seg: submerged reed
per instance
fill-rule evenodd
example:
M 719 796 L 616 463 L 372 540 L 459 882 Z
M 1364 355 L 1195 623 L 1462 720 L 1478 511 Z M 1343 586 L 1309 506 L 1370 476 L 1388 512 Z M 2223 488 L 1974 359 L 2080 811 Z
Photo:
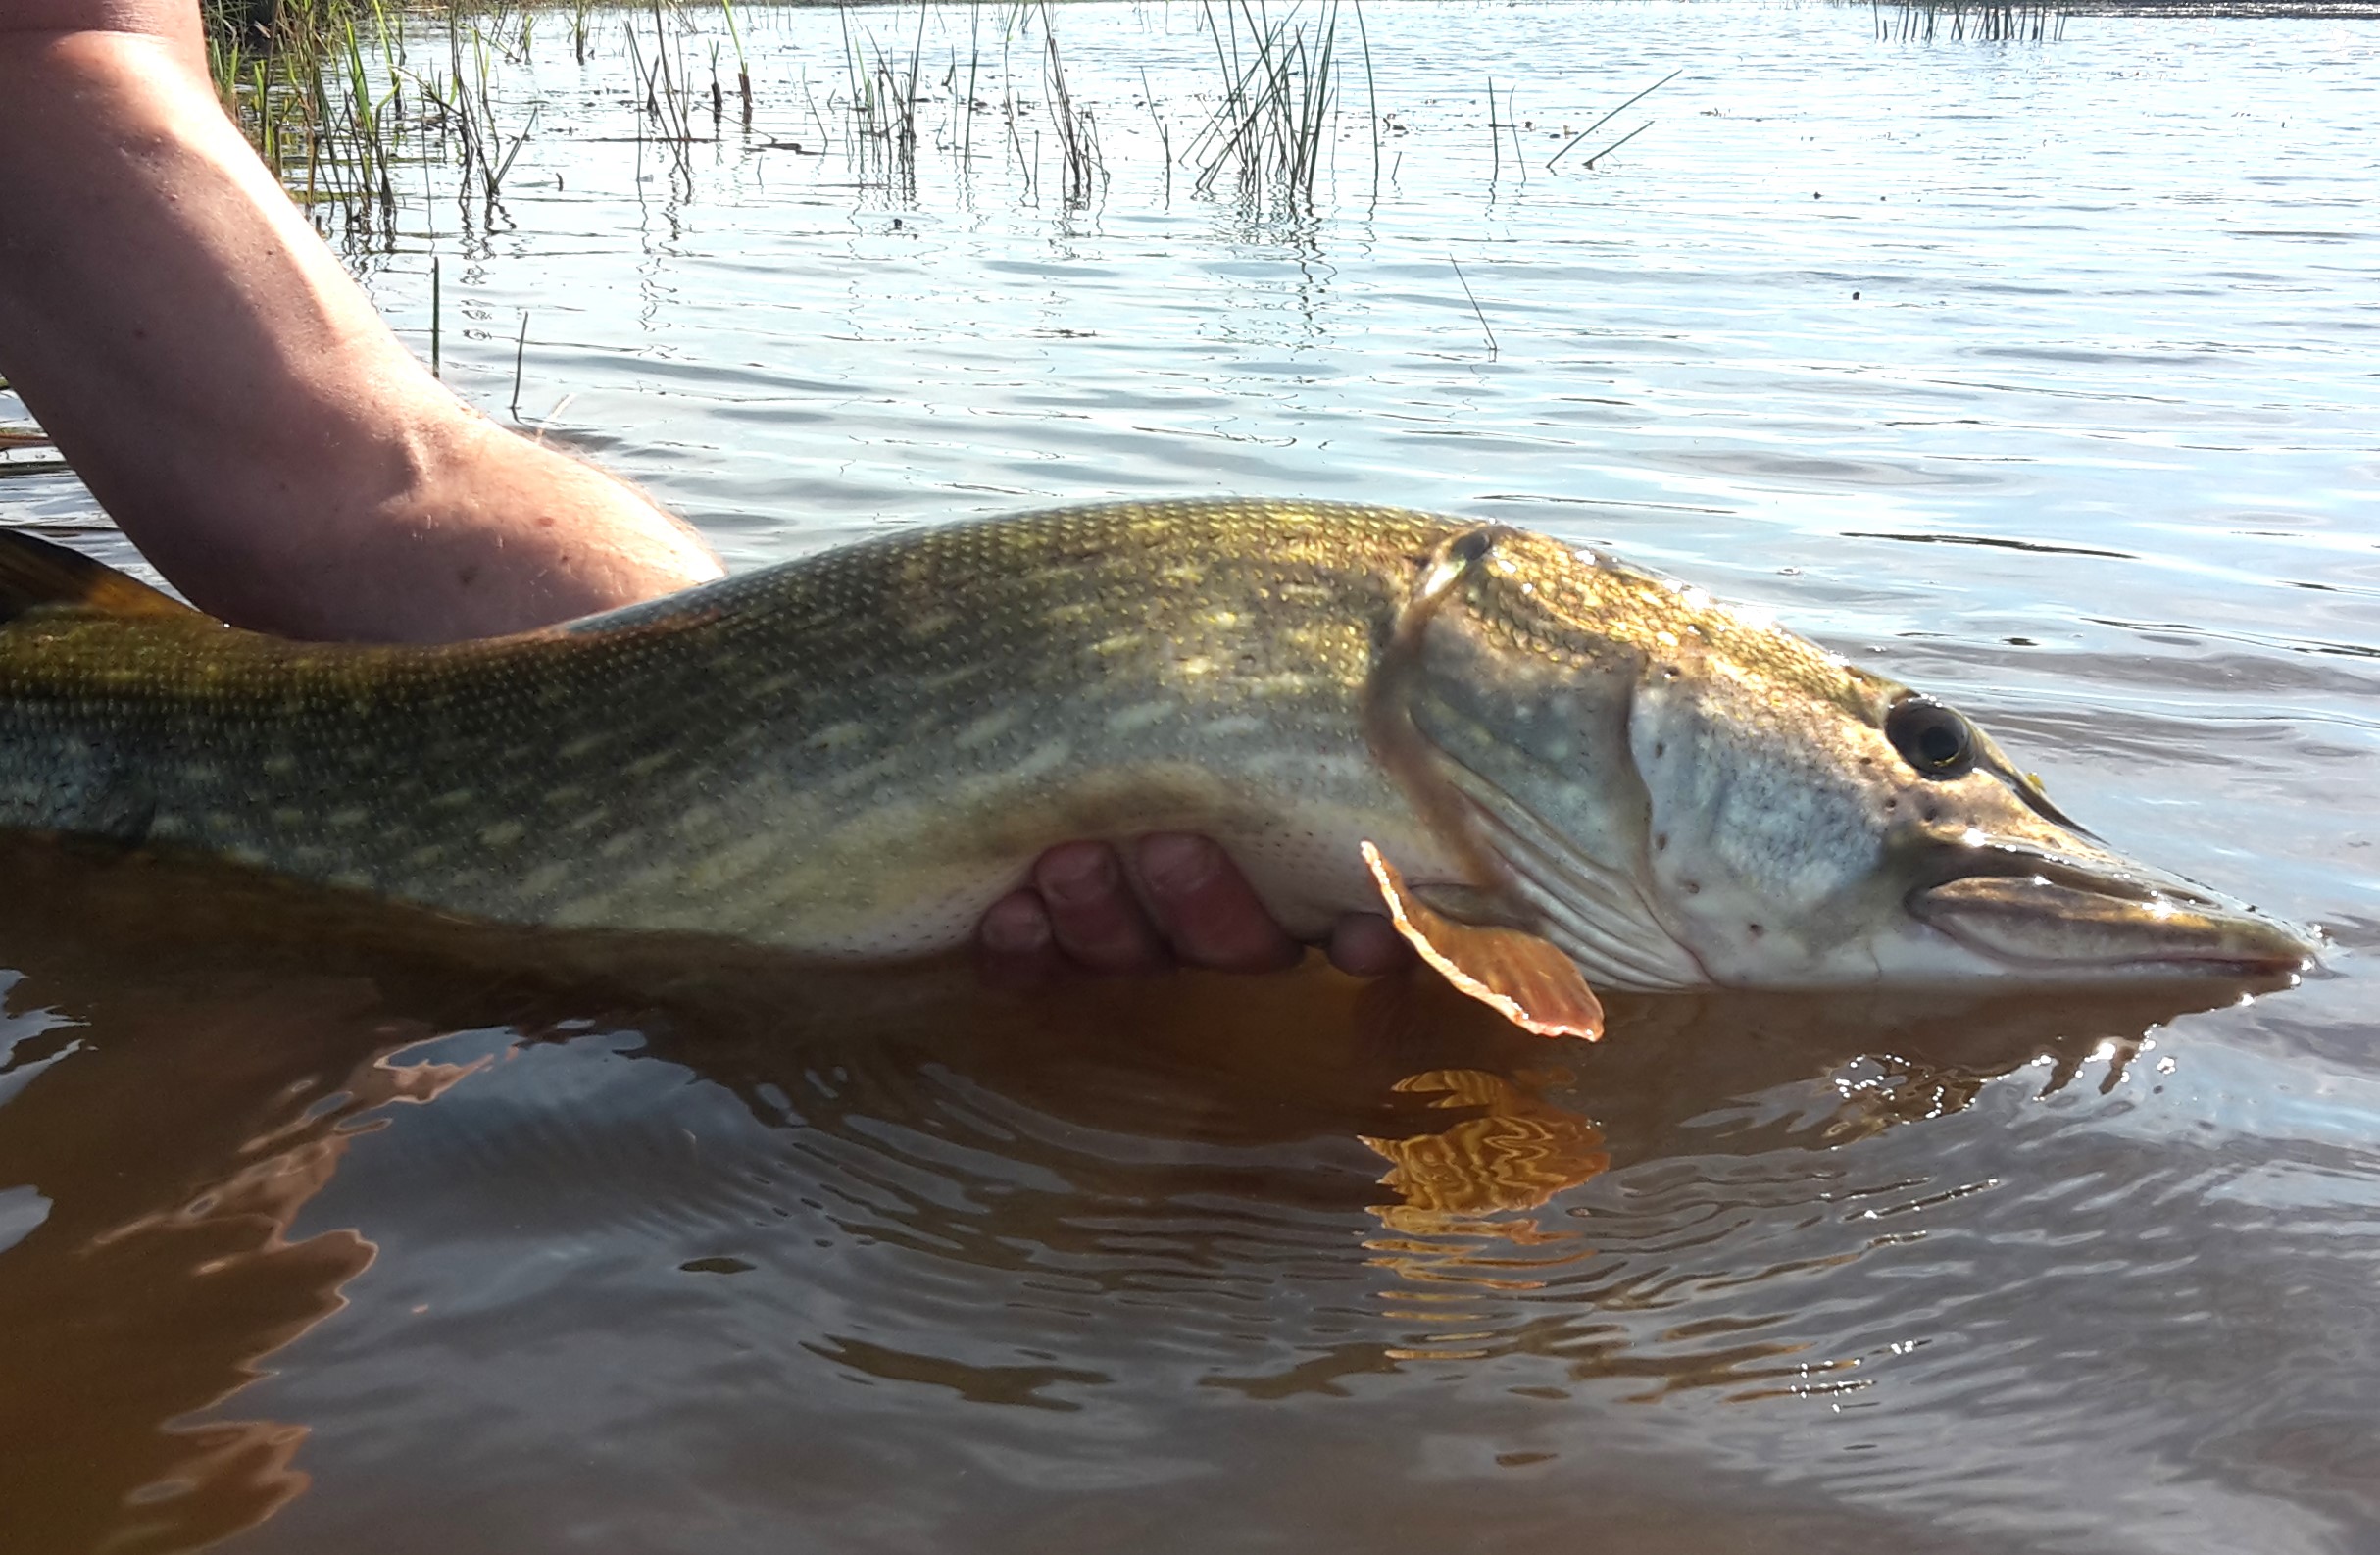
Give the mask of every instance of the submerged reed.
M 1870 0 L 1877 38 L 1931 42 L 1944 35 L 1954 40 L 1996 42 L 2022 41 L 2051 41 L 2062 36 L 2066 12 L 2046 4 L 1970 3 L 1966 0 Z
M 1062 196 L 1070 209 L 1089 204 L 1096 186 L 1104 189 L 1107 174 L 1098 143 L 1095 121 L 1091 109 L 1076 102 L 1067 88 L 1053 16 L 1046 0 L 1039 6 L 1044 43 L 1045 83 L 1049 107 L 1062 152 L 1065 182 Z
M 465 184 L 490 215 L 536 124 L 534 107 L 508 131 L 490 81 L 499 63 L 525 58 L 537 15 L 560 18 L 578 63 L 586 63 L 602 10 L 617 11 L 640 114 L 637 139 L 669 145 L 682 169 L 688 145 L 717 139 L 724 109 L 718 45 L 712 44 L 709 134 L 695 124 L 697 90 L 669 23 L 678 0 L 632 0 L 616 8 L 585 0 L 538 9 L 506 0 L 205 0 L 210 59 L 220 96 L 268 164 L 325 228 L 335 217 L 354 234 L 385 232 L 395 214 L 395 181 L 402 165 L 459 160 Z M 1230 186 L 1254 216 L 1309 208 L 1334 139 L 1341 109 L 1340 0 L 1298 0 L 1276 17 L 1255 0 L 1201 0 L 1222 82 L 1215 108 L 1180 152 L 1153 98 L 1169 186 L 1175 161 L 1192 171 L 1200 194 Z M 1049 0 L 1004 7 L 1000 61 L 1008 152 L 1022 169 L 1029 197 L 1039 196 L 1043 108 L 1059 161 L 1057 194 L 1071 208 L 1094 201 L 1109 182 L 1096 110 L 1071 90 Z M 914 189 L 927 12 L 922 4 L 910 36 L 888 49 L 845 13 L 841 103 L 866 186 Z M 973 154 L 972 116 L 995 109 L 976 95 L 983 71 L 979 8 L 974 8 L 965 67 L 955 51 L 942 84 L 952 99 L 962 170 Z M 718 0 L 732 54 L 741 123 L 749 130 L 753 114 L 752 61 L 734 0 Z M 1008 63 L 1011 41 L 1037 25 L 1040 104 L 1019 99 Z M 407 57 L 403 18 L 443 18 L 444 61 L 418 69 Z M 1380 170 L 1377 99 L 1359 3 L 1347 0 L 1357 25 L 1375 191 Z M 814 101 L 821 139 L 833 139 Z
M 1274 21 L 1245 0 L 1222 0 L 1219 20 L 1213 0 L 1202 0 L 1202 15 L 1213 40 L 1224 86 L 1217 108 L 1183 151 L 1183 160 L 1197 168 L 1196 191 L 1209 194 L 1227 173 L 1254 214 L 1310 209 L 1340 107 L 1339 0 L 1325 0 L 1311 10 L 1300 0 Z M 1368 45 L 1358 3 L 1354 8 L 1371 113 L 1372 176 L 1377 188 L 1379 141 Z
M 758 147 L 847 156 L 858 187 L 915 197 L 921 142 L 951 155 L 962 182 L 976 166 L 975 117 L 994 113 L 1024 200 L 1079 209 L 1104 197 L 1111 178 L 1098 105 L 1077 90 L 1061 48 L 1060 9 L 1047 0 L 968 6 L 964 28 L 940 0 L 922 0 L 917 12 L 838 9 L 842 57 L 813 94 L 810 62 L 777 62 L 799 85 L 792 111 L 817 126 L 818 141 L 781 139 L 754 129 L 756 57 L 745 11 L 732 0 L 204 0 L 215 81 L 228 111 L 324 233 L 343 221 L 348 237 L 393 243 L 397 184 L 416 176 L 426 193 L 431 165 L 459 166 L 464 225 L 495 223 L 509 178 L 538 130 L 538 109 L 499 101 L 507 67 L 528 60 L 538 21 L 561 31 L 582 68 L 604 52 L 605 26 L 620 27 L 606 63 L 626 73 L 637 158 L 664 146 L 678 176 L 691 176 L 693 149 L 729 138 L 727 67 L 741 132 Z M 1384 125 L 1362 0 L 1200 0 L 1197 18 L 1213 57 L 1212 85 L 1183 92 L 1194 111 L 1181 121 L 1139 72 L 1140 103 L 1153 123 L 1168 200 L 1177 164 L 1199 197 L 1230 200 L 1250 222 L 1308 217 L 1341 145 L 1367 159 L 1371 194 L 1380 192 Z M 1491 185 L 1509 170 L 1529 176 L 1510 81 L 1490 82 Z M 1671 75 L 1568 139 L 1544 166 L 1591 167 L 1648 127 L 1597 132 L 1675 75 Z M 1998 27 L 1957 3 L 1923 8 L 1926 26 Z M 1361 62 L 1361 96 L 1348 73 Z
M 497 64 L 526 58 L 536 12 L 515 3 L 446 5 L 447 70 L 414 70 L 408 63 L 398 23 L 409 7 L 397 0 L 204 0 L 210 69 L 224 107 L 290 193 L 324 225 L 334 212 L 352 233 L 384 232 L 394 219 L 397 167 L 438 155 L 460 156 L 465 181 L 491 207 L 535 125 L 536 111 L 509 137 L 500 126 L 490 80 Z M 586 8 L 570 13 L 583 44 Z
M 401 118 L 400 76 L 385 45 L 390 22 L 376 0 L 208 0 L 203 7 L 211 69 L 219 95 L 263 157 L 301 204 L 345 210 L 351 226 L 393 216 L 392 169 Z

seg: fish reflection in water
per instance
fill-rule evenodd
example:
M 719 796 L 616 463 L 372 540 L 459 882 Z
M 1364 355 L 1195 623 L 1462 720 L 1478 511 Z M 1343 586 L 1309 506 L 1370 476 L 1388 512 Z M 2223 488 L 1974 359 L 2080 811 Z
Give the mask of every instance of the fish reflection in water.
M 1674 1137 L 1690 1119 L 1639 1110 L 1666 1087 L 1649 1069 L 1698 1068 L 1711 1088 L 1682 1092 L 1706 1102 L 1728 1091 L 1759 1097 L 1823 1073 L 1821 1106 L 1796 1115 L 1784 1132 L 1798 1144 L 1845 1145 L 1896 1125 L 1963 1111 L 1988 1081 L 2029 1062 L 2048 1059 L 2045 1096 L 2073 1081 L 2086 1058 L 2105 1060 L 2107 1085 L 2117 1080 L 2145 1029 L 2178 1010 L 2154 1011 L 2137 1001 L 2104 1003 L 2060 1030 L 2023 1003 L 1918 994 L 1875 1001 L 1846 1017 L 1844 999 L 1713 997 L 1647 999 L 1629 1012 L 1635 1061 L 1604 1062 L 1586 1084 L 1566 1066 L 1522 1067 L 1507 1075 L 1461 1068 L 1418 1072 L 1394 1084 L 1457 1119 L 1449 1126 L 1401 1137 L 1362 1139 L 1391 1164 L 1379 1182 L 1397 1197 L 1374 1208 L 1382 1232 L 1364 1244 L 1398 1283 L 1382 1292 L 1386 1312 L 1429 1327 L 1388 1352 L 1399 1359 L 1475 1360 L 1539 1345 L 1542 1334 L 1524 1326 L 1498 1331 L 1494 1304 L 1463 1300 L 1464 1288 L 1485 1296 L 1580 1296 L 1620 1309 L 1674 1301 L 1666 1268 L 1650 1284 L 1636 1267 L 1614 1285 L 1598 1276 L 1597 1212 L 1561 1198 L 1610 1168 L 1614 1158 L 1598 1115 L 1627 1118 L 1636 1132 Z M 1722 1384 L 1751 1399 L 1789 1379 L 1799 1395 L 1858 1389 L 1857 1357 L 1812 1355 L 1803 1343 L 1757 1340 L 1677 1355 L 1647 1354 L 1623 1324 L 1567 1325 L 1553 1347 L 1568 1359 L 1571 1379 L 1645 1376 L 1660 1391 Z M 1442 989 L 1379 989 L 1374 1012 L 1384 1029 L 1450 1016 Z M 1857 1258 L 1857 1246 L 1754 1272 L 1725 1271 L 1702 1279 L 1729 1282 Z M 1708 1060 L 1742 1063 L 1748 1041 L 1784 1067 L 1716 1073 Z M 1796 1162 L 1765 1185 L 1793 1190 L 1830 1176 Z M 1779 1311 L 1765 1321 L 1702 1328 L 1696 1338 L 1770 1326 L 1790 1315 Z M 1662 1152 L 1650 1141 L 1638 1161 Z
M 1390 1291 L 1387 1306 L 1396 1315 L 1435 1327 L 1430 1343 L 1395 1347 L 1387 1353 L 1399 1359 L 1479 1359 L 1493 1352 L 1471 1345 L 1494 1338 L 1493 1329 L 1468 1331 L 1467 1323 L 1492 1316 L 1449 1299 L 1444 1286 L 1468 1284 L 1498 1292 L 1541 1289 L 1547 1268 L 1592 1256 L 1581 1229 L 1545 1226 L 1529 1213 L 1603 1171 L 1611 1163 L 1600 1129 L 1590 1119 L 1542 1099 L 1537 1088 L 1570 1078 L 1564 1071 L 1528 1072 L 1511 1078 L 1481 1070 L 1450 1069 L 1417 1073 L 1395 1083 L 1397 1091 L 1433 1096 L 1432 1106 L 1463 1115 L 1444 1130 L 1394 1138 L 1364 1136 L 1363 1142 L 1392 1163 L 1380 1183 L 1398 1194 L 1398 1201 L 1375 1208 L 1384 1233 L 1365 1242 L 1376 1264 L 1414 1287 L 1401 1304 Z M 1553 1259 L 1498 1255 L 1498 1242 L 1530 1252 L 1552 1250 Z
M 327 1472 L 345 1487 L 382 1454 L 441 1466 L 505 1441 L 447 1427 L 475 1366 L 519 1379 L 567 1363 L 511 1354 L 542 1333 L 725 1329 L 735 1362 L 677 1376 L 657 1345 L 623 1385 L 661 1422 L 717 1390 L 736 1431 L 800 1435 L 886 1418 L 881 1396 L 826 1392 L 795 1407 L 752 1379 L 802 1388 L 805 1369 L 948 1403 L 902 1428 L 927 1443 L 982 1437 L 976 1404 L 1190 1419 L 1203 1389 L 1262 1402 L 1350 1393 L 1362 1379 L 1525 1362 L 1515 1390 L 1548 1400 L 1651 1397 L 1709 1386 L 1737 1399 L 1859 1387 L 1856 1348 L 1812 1339 L 1796 1291 L 1733 1300 L 1787 1277 L 1854 1263 L 1910 1233 L 1840 1209 L 1861 1195 L 1906 1212 L 1911 1182 L 1859 1180 L 1830 1147 L 1963 1109 L 1998 1076 L 2045 1058 L 2052 1088 L 2176 1011 L 2123 1003 L 1729 997 L 1616 999 L 1605 1045 L 1548 1044 L 1426 979 L 1359 986 L 1329 974 L 1082 985 L 1026 1000 L 979 992 L 967 970 L 831 977 L 739 954 L 519 935 L 322 903 L 287 887 L 22 843 L 2 862 L 20 887 L 0 909 L 0 963 L 17 969 L 0 1044 L 0 1183 L 31 1185 L 47 1214 L 0 1258 L 0 1329 L 19 1340 L 0 1378 L 0 1420 L 35 1427 L 0 1456 L 0 1496 L 35 1548 L 186 1548 L 266 1520 Z M 395 1353 L 351 1360 L 371 1384 L 281 1420 L 263 1418 L 313 1350 L 352 1324 Z M 631 1276 L 541 1284 L 537 1266 L 598 1247 L 597 1271 L 649 1261 L 659 1243 L 676 1285 Z M 353 1226 L 299 1229 L 377 1134 L 368 1197 L 327 1195 Z M 452 1218 L 471 1262 L 418 1278 L 381 1245 L 435 1248 Z M 436 1343 L 406 1338 L 389 1305 L 443 1328 Z

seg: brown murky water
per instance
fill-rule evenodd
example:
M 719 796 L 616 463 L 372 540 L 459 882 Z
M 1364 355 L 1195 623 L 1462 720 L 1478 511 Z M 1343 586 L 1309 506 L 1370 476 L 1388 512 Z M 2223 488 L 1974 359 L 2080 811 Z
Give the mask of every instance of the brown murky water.
M 2380 1542 L 2380 1069 L 2369 966 L 2380 937 L 2380 574 L 2372 22 L 2078 18 L 2039 48 L 1880 40 L 1863 10 L 1713 3 L 1367 9 L 1388 147 L 1377 196 L 1355 120 L 1318 207 L 1283 217 L 1164 186 L 1140 68 L 1180 143 L 1214 54 L 1194 9 L 1086 5 L 1062 12 L 1073 93 L 1097 108 L 1114 180 L 1089 208 L 1053 198 L 997 114 L 968 154 L 940 96 L 906 183 L 862 145 L 786 150 L 821 124 L 844 46 L 834 13 L 754 11 L 757 121 L 679 160 L 637 147 L 615 14 L 582 67 L 558 20 L 497 73 L 508 136 L 540 110 L 501 213 L 458 196 L 449 168 L 357 262 L 400 325 L 426 337 L 427 254 L 443 254 L 449 377 L 502 410 L 527 308 L 523 405 L 652 484 L 746 565 L 888 523 L 1125 492 L 1237 489 L 1408 501 L 1543 527 L 1690 575 L 1970 708 L 2110 841 L 2332 932 L 2327 970 L 2258 1001 L 1706 996 L 1616 1001 L 1603 1045 L 1541 1042 L 1421 984 L 1360 988 L 1325 972 L 987 995 L 961 967 L 837 978 L 689 947 L 553 941 L 362 911 L 227 877 L 14 842 L 0 860 L 0 1551 L 2365 1551 Z M 1596 174 L 1514 164 L 1682 63 L 1657 125 Z M 0 480 L 0 519 L 114 546 L 71 479 Z M 970 12 L 874 12 L 853 26 L 965 60 Z M 1478 82 L 1494 74 L 1530 126 L 1492 153 Z

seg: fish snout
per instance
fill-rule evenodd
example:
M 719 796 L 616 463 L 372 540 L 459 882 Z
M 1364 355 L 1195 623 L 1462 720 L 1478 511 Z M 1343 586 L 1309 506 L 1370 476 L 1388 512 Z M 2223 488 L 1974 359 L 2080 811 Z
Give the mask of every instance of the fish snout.
M 1973 848 L 1958 867 L 1911 890 L 1906 900 L 1909 914 L 1980 956 L 2054 979 L 2063 975 L 2082 980 L 2214 977 L 2253 979 L 2296 977 L 2316 963 L 2316 936 L 2190 881 L 2116 856 L 2064 856 L 2026 849 Z

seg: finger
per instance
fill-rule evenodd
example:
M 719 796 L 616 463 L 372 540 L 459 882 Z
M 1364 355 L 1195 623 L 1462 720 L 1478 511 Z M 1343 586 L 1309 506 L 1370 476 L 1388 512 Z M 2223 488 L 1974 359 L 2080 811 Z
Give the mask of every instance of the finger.
M 1210 969 L 1250 973 L 1280 970 L 1296 963 L 1304 951 L 1284 930 L 1223 849 L 1209 838 L 1177 833 L 1156 833 L 1140 839 L 1134 858 L 1159 928 L 1183 962 Z
M 1012 892 L 989 908 L 977 927 L 978 965 L 985 981 L 998 986 L 1030 986 L 1047 980 L 1065 965 L 1045 904 L 1037 891 L 1027 888 Z
M 1327 944 L 1327 957 L 1341 972 L 1360 978 L 1376 978 L 1398 970 L 1412 961 L 1414 953 L 1385 916 L 1373 913 L 1351 913 L 1343 915 L 1334 925 Z
M 1103 973 L 1133 973 L 1160 970 L 1169 962 L 1164 945 L 1130 890 L 1114 847 L 1104 843 L 1072 842 L 1047 850 L 1033 867 L 1033 881 L 1045 905 L 1059 949 L 1087 970 Z

